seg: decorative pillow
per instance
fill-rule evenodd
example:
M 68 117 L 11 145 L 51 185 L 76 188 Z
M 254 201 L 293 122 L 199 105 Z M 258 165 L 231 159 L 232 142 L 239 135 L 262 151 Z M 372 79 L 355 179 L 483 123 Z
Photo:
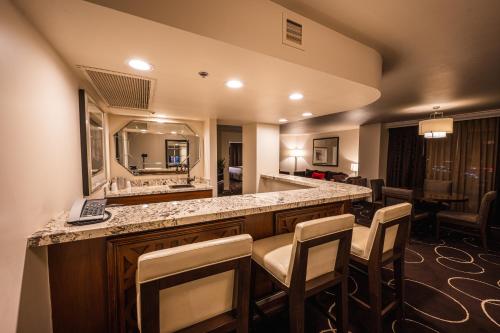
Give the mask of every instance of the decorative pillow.
M 315 172 L 315 170 L 307 169 L 306 169 L 305 173 L 305 177 L 311 178 L 313 173 Z
M 325 179 L 327 180 L 331 180 L 333 178 L 334 174 L 334 172 L 330 171 L 325 171 Z
M 323 172 L 316 172 L 316 171 L 312 173 L 312 178 L 314 179 L 318 179 L 322 180 L 325 179 L 325 173 Z

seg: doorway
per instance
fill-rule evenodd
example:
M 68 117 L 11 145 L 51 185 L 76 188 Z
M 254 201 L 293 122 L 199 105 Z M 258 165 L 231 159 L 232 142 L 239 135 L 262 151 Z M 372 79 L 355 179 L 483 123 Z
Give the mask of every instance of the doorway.
M 217 175 L 218 196 L 225 196 L 242 194 L 243 170 L 243 157 L 242 134 L 242 128 L 238 126 L 218 125 L 218 133 L 217 137 L 218 143 L 218 156 Z

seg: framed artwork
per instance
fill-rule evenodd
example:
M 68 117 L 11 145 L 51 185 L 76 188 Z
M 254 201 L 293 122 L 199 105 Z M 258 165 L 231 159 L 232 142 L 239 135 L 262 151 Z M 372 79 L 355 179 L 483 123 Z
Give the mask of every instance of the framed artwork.
M 83 195 L 87 196 L 96 191 L 106 183 L 106 175 L 104 121 L 104 113 L 84 90 L 80 88 L 79 93 L 80 132 L 82 169 Z
M 328 149 L 327 147 L 314 147 L 313 156 L 313 164 L 318 165 L 316 164 L 320 164 L 323 165 L 327 163 Z
M 331 137 L 327 138 L 321 138 L 313 140 L 313 157 L 312 164 L 319 166 L 331 166 L 338 167 L 339 143 L 339 137 Z

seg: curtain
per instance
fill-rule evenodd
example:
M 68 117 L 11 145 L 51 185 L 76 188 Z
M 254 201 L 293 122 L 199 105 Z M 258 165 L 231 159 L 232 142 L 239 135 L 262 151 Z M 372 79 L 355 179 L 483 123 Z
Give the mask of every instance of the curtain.
M 452 180 L 452 192 L 466 195 L 469 199 L 466 211 L 477 212 L 483 195 L 487 192 L 495 189 L 496 163 L 498 154 L 499 118 L 487 118 L 454 122 L 454 133 L 442 139 L 428 139 L 426 145 L 427 152 L 426 167 L 426 178 L 438 180 Z
M 387 185 L 394 187 L 422 188 L 425 174 L 425 160 L 424 141 L 423 137 L 418 135 L 418 126 L 412 126 L 410 127 L 393 128 L 389 129 L 388 159 L 387 166 Z
M 229 166 L 233 167 L 234 166 L 242 166 L 242 143 L 230 143 L 229 148 Z

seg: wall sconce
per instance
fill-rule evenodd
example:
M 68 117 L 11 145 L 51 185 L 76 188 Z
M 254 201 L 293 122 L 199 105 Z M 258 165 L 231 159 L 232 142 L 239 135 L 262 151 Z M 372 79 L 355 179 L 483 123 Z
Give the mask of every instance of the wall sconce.
M 351 163 L 351 171 L 355 172 L 355 176 L 359 175 L 358 174 L 359 168 L 359 164 L 357 163 Z
M 305 155 L 305 154 L 304 150 L 300 149 L 294 149 L 290 151 L 290 156 L 295 158 L 294 170 L 294 174 L 297 170 L 297 158 L 300 157 L 304 157 Z

